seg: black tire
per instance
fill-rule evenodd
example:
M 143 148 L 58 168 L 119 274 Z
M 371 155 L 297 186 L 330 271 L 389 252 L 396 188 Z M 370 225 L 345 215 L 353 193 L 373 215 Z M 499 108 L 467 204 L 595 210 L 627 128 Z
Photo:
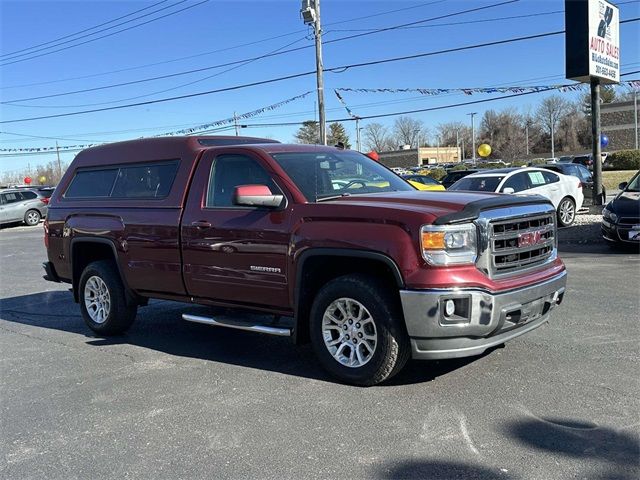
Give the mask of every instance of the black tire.
M 558 225 L 561 227 L 567 227 L 573 224 L 575 220 L 576 214 L 576 208 L 575 201 L 570 197 L 566 197 L 561 200 L 558 206 L 557 213 Z M 572 209 L 572 216 L 568 217 L 562 213 L 564 208 Z
M 25 214 L 24 219 L 24 223 L 29 226 L 37 226 L 41 219 L 41 215 L 39 211 L 34 209 L 29 209 Z
M 336 278 L 325 285 L 317 294 L 313 302 L 310 315 L 310 333 L 312 345 L 321 364 L 328 372 L 341 381 L 351 384 L 363 386 L 371 386 L 387 380 L 396 374 L 403 368 L 410 356 L 410 344 L 398 299 L 389 293 L 389 287 L 370 276 L 359 274 L 353 274 Z M 377 340 L 374 349 L 367 362 L 355 367 L 343 365 L 330 352 L 323 335 L 323 319 L 325 312 L 334 301 L 345 298 L 354 300 L 366 308 L 375 326 Z M 341 338 L 344 332 L 340 332 Z
M 127 302 L 124 285 L 114 264 L 110 261 L 97 261 L 89 264 L 84 270 L 80 278 L 78 295 L 82 315 L 85 322 L 94 332 L 104 336 L 115 335 L 123 333 L 132 325 L 137 313 L 137 305 Z M 109 305 L 108 311 L 103 321 L 95 321 L 95 314 L 88 311 L 86 301 L 91 299 L 91 292 L 86 290 L 87 282 L 95 276 L 100 280 L 92 279 L 92 285 L 101 280 L 108 291 Z

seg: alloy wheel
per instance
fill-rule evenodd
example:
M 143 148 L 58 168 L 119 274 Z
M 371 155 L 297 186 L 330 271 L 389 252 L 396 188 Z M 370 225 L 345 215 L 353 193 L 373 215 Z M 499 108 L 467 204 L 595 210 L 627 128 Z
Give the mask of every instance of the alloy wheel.
M 365 306 L 353 298 L 340 298 L 333 301 L 325 310 L 322 321 L 322 334 L 326 348 L 336 361 L 345 366 L 353 368 L 361 367 L 368 363 L 374 355 L 378 341 L 376 326 L 372 316 Z
M 92 321 L 98 324 L 104 323 L 109 315 L 111 306 L 111 300 L 108 288 L 100 276 L 91 276 L 86 282 L 84 290 L 84 299 L 86 310 Z

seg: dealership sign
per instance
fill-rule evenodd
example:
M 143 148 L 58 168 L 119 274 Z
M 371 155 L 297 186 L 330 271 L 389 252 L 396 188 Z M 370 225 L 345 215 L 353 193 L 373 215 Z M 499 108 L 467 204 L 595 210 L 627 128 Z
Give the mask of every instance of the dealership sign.
M 619 8 L 606 0 L 565 0 L 566 60 L 566 78 L 588 83 L 592 77 L 599 78 L 602 83 L 619 83 L 620 75 L 619 15 Z

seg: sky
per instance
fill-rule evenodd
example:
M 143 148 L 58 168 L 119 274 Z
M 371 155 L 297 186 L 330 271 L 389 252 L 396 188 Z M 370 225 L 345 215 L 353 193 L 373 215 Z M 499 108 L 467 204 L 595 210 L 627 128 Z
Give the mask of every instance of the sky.
M 311 92 L 308 96 L 240 122 L 248 125 L 298 122 L 313 119 L 316 106 L 315 75 L 172 101 L 64 117 L 24 121 L 17 120 L 110 107 L 225 88 L 311 71 L 316 67 L 312 30 L 301 22 L 299 0 L 272 0 L 58 1 L 0 0 L 0 102 L 0 119 L 0 149 L 83 145 L 151 136 L 226 119 Z M 324 64 L 327 68 L 454 48 L 564 29 L 564 13 L 564 0 L 443 0 L 437 1 L 321 0 Z M 324 74 L 327 120 L 349 117 L 333 92 L 335 88 L 461 88 L 569 83 L 564 76 L 564 35 L 554 36 L 333 72 Z M 345 93 L 341 94 L 353 113 L 362 117 L 441 106 L 496 97 L 488 94 L 426 96 L 413 93 Z M 510 107 L 533 108 L 550 93 L 539 93 L 515 98 L 412 114 L 433 130 L 440 123 L 455 121 L 470 122 L 467 113 Z M 640 70 L 640 21 L 620 26 L 621 72 Z M 18 171 L 57 159 L 55 152 L 35 155 L 0 152 L 0 172 Z M 242 129 L 240 134 L 292 141 L 297 125 L 269 125 Z M 228 66 L 180 75 L 174 74 L 252 58 L 295 47 L 308 47 L 297 51 Z M 640 16 L 640 1 L 619 1 L 621 20 Z M 425 19 L 413 28 L 394 29 L 335 42 L 331 40 Z M 395 116 L 361 121 L 361 127 L 373 121 L 392 126 Z M 429 19 L 475 8 L 479 11 L 433 20 Z M 352 141 L 355 145 L 355 124 L 344 122 Z M 61 152 L 61 160 L 70 162 L 75 152 Z M 78 93 L 66 93 L 121 84 L 125 85 Z M 569 99 L 575 99 L 578 93 L 562 93 Z M 232 127 L 218 134 L 235 134 Z M 120 17 L 125 18 L 92 28 Z M 160 76 L 168 78 L 139 81 Z M 624 79 L 640 78 L 637 74 Z

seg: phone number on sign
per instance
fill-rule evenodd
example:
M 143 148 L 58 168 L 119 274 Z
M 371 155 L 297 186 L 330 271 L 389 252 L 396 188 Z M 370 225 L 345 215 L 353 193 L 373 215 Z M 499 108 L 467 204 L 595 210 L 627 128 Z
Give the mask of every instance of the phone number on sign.
M 596 65 L 595 68 L 595 73 L 598 75 L 605 76 L 609 78 L 616 78 L 617 76 L 617 71 L 614 69 L 603 67 Z

